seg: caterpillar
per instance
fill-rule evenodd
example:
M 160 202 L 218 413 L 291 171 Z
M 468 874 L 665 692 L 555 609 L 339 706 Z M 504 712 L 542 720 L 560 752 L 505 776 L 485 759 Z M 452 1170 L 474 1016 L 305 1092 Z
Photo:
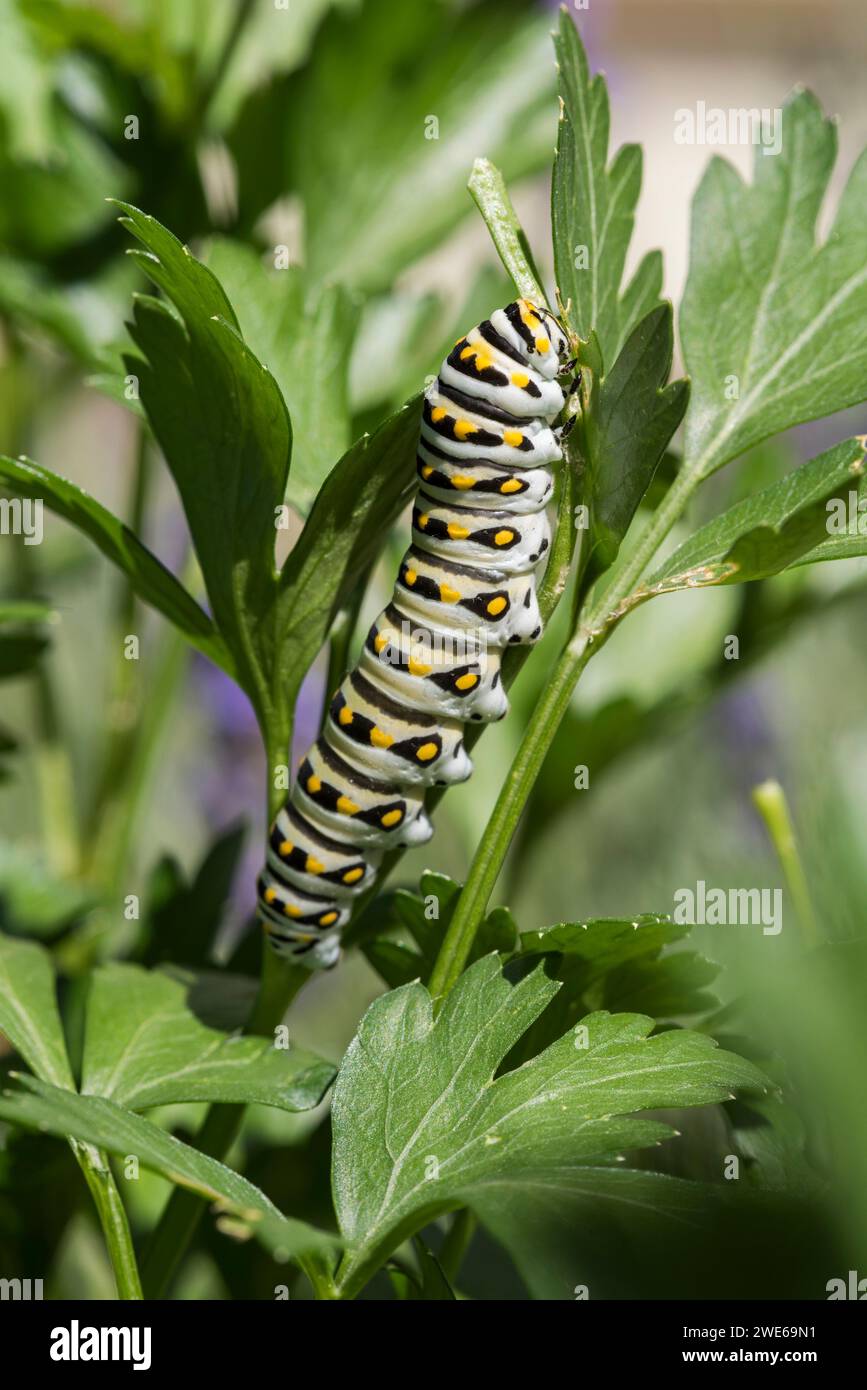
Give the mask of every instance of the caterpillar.
M 552 427 L 567 399 L 557 379 L 569 370 L 566 336 L 551 312 L 519 298 L 456 341 L 424 395 L 417 459 L 418 488 L 413 506 L 410 545 L 400 564 L 391 601 L 370 627 L 358 663 L 331 697 L 322 734 L 303 759 L 294 786 L 269 831 L 265 863 L 257 884 L 258 910 L 271 944 L 280 953 L 321 969 L 335 964 L 354 900 L 374 883 L 384 853 L 391 847 L 421 845 L 434 833 L 423 804 L 427 786 L 465 781 L 473 769 L 462 738 L 466 722 L 501 720 L 509 709 L 500 674 L 502 652 L 508 645 L 534 643 L 543 632 L 534 577 L 552 539 L 546 508 L 554 492 L 551 465 L 561 459 L 560 429 Z

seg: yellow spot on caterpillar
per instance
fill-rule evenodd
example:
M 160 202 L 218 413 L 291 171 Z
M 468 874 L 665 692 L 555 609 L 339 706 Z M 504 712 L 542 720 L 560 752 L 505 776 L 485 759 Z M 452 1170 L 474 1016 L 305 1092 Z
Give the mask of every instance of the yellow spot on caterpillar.
M 459 440 L 465 440 L 468 436 L 478 432 L 477 427 L 471 421 L 460 419 L 454 423 L 454 435 Z
M 456 540 L 464 539 L 468 537 L 470 533 L 468 529 L 455 522 L 449 522 L 447 528 L 449 537 Z
M 526 298 L 522 297 L 518 302 L 519 309 L 522 319 L 526 325 L 531 327 L 539 321 L 537 311 L 535 306 L 531 301 Z
M 503 442 L 512 447 L 520 447 L 523 441 L 523 436 L 521 432 L 517 430 L 507 429 L 503 431 Z
M 504 611 L 507 605 L 507 601 L 502 595 L 490 600 L 487 606 L 488 613 L 493 616 L 497 616 Z
M 358 881 L 364 875 L 364 869 L 358 866 L 346 871 L 342 877 L 344 883 L 350 884 Z
M 407 568 L 404 574 L 404 578 L 406 583 L 411 586 L 415 584 L 417 580 L 417 574 L 414 570 Z
M 351 724 L 353 720 L 353 712 L 350 707 L 345 705 L 339 710 L 338 720 L 341 725 L 344 726 Z
M 500 490 L 501 494 L 510 494 L 520 490 L 522 485 L 520 481 L 516 479 L 509 479 L 501 485 Z
M 305 867 L 305 871 L 311 874 L 322 874 L 325 870 L 325 865 L 312 856 L 307 856 Z
M 493 361 L 492 356 L 480 346 L 472 345 L 468 345 L 460 354 L 461 360 L 467 360 L 471 358 L 475 358 L 474 364 L 475 370 L 479 373 L 483 372 L 492 365 Z
M 430 674 L 432 667 L 419 661 L 415 657 L 410 657 L 408 664 L 409 673 L 413 676 L 420 677 L 424 677 Z
M 265 901 L 270 904 L 274 902 L 277 896 L 276 890 L 272 888 L 267 888 L 264 894 Z
M 529 383 L 529 374 L 521 372 L 516 372 L 511 374 L 511 381 L 514 386 L 521 388 L 525 388 Z
M 432 742 L 428 742 L 420 746 L 416 755 L 418 760 L 426 762 L 430 760 L 436 756 L 438 751 L 438 747 L 436 743 Z
M 429 520 L 429 514 L 423 514 L 418 516 L 417 522 L 419 529 L 424 529 L 427 527 Z
M 349 816 L 357 814 L 359 810 L 359 806 L 350 799 L 344 795 L 339 796 L 336 804 L 336 808 L 339 813 Z
M 307 791 L 312 794 L 314 794 L 320 791 L 322 786 L 321 780 L 317 775 L 313 774 L 307 779 Z
M 338 915 L 336 911 L 329 911 L 321 916 L 318 923 L 325 928 L 333 924 L 337 919 Z
M 434 471 L 433 467 L 429 465 L 423 466 L 421 471 L 423 478 L 427 479 L 431 476 Z
M 294 848 L 293 843 L 287 840 L 284 840 L 280 843 L 278 851 L 281 856 L 287 856 L 291 854 Z
M 474 487 L 475 479 L 470 476 L 464 475 L 454 475 L 451 480 L 451 486 L 455 489 L 464 490 Z
M 431 416 L 432 421 L 436 423 L 445 418 L 447 413 L 445 407 L 437 407 L 432 409 Z
M 374 726 L 370 733 L 370 743 L 374 746 L 380 748 L 387 749 L 393 744 L 394 740 L 393 736 Z
M 388 645 L 388 636 L 384 633 L 378 633 L 375 638 L 374 644 L 376 652 L 380 653 L 384 647 Z
M 536 351 L 541 354 L 547 354 L 550 350 L 550 340 L 546 337 L 537 337 L 535 343 Z
M 301 909 L 294 905 L 286 903 L 283 906 L 284 915 L 294 918 L 301 916 Z
M 478 676 L 472 673 L 466 673 L 456 679 L 455 684 L 457 689 L 462 691 L 471 689 L 478 683 Z
M 515 533 L 512 530 L 504 529 L 497 532 L 494 537 L 495 544 L 498 546 L 503 546 L 513 542 Z
M 401 809 L 396 809 L 381 815 L 381 823 L 384 827 L 389 828 L 399 823 L 403 817 L 403 813 Z
M 440 585 L 440 600 L 443 602 L 453 603 L 459 601 L 460 597 L 460 592 L 448 585 L 444 583 Z

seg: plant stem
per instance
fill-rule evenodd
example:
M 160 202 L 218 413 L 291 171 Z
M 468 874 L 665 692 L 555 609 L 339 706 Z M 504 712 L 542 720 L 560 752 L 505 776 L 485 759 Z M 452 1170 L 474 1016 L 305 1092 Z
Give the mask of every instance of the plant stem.
M 606 627 L 623 615 L 622 606 L 632 593 L 662 543 L 685 510 L 701 479 L 684 467 L 668 490 L 641 537 L 634 551 L 620 571 L 615 573 L 610 584 L 598 594 L 585 621 L 590 630 L 596 630 L 603 620 Z
M 195 126 L 199 127 L 207 112 L 209 107 L 219 88 L 241 36 L 253 12 L 254 7 L 253 0 L 237 0 L 236 10 L 213 68 L 200 90 L 193 113 Z
M 175 1187 L 151 1236 L 142 1262 L 142 1277 L 147 1298 L 161 1298 L 190 1245 L 207 1203 L 189 1189 Z M 259 993 L 244 1032 L 268 1037 L 282 1020 L 291 1001 L 310 978 L 311 972 L 304 967 L 290 966 L 265 945 Z M 210 1108 L 195 1141 L 196 1149 L 222 1161 L 238 1137 L 246 1111 L 244 1105 L 218 1104 Z
M 499 874 L 525 804 L 566 709 L 579 676 L 597 648 L 588 634 L 579 632 L 564 649 L 550 682 L 543 692 L 527 728 L 477 849 L 468 878 L 440 948 L 429 984 L 436 1005 L 440 1004 L 458 979 L 469 957 L 476 932 Z
M 752 793 L 753 802 L 761 815 L 784 872 L 804 938 L 810 946 L 819 944 L 820 934 L 786 796 L 778 781 L 771 779 L 755 787 Z
M 476 1229 L 477 1223 L 474 1214 L 467 1208 L 462 1208 L 455 1213 L 440 1253 L 439 1261 L 445 1275 L 451 1285 L 455 1284 L 462 1262 Z
M 72 1140 L 72 1148 L 93 1197 L 113 1269 L 118 1296 L 122 1300 L 141 1300 L 143 1296 L 135 1254 L 126 1213 L 106 1153 L 89 1145 Z

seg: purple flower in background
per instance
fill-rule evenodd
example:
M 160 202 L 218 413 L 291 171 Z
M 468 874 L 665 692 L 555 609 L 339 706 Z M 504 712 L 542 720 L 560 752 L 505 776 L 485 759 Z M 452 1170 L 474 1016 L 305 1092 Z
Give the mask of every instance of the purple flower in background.
M 751 795 L 753 787 L 770 778 L 783 779 L 782 755 L 775 734 L 774 723 L 766 711 L 773 697 L 764 700 L 762 682 L 752 681 L 745 685 L 726 693 L 716 704 L 708 717 L 720 745 L 729 776 L 736 789 L 738 799 L 752 808 Z M 752 816 L 756 834 L 764 834 L 758 814 Z

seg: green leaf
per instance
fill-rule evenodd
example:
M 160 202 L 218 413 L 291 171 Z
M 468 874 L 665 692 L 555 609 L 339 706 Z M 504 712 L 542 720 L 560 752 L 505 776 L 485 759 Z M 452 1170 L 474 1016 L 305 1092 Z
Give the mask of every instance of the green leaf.
M 526 236 L 519 222 L 507 190 L 501 171 L 487 159 L 476 159 L 467 185 L 484 219 L 501 260 L 519 294 L 540 305 L 546 302 Z
M 455 1294 L 439 1261 L 419 1236 L 414 1236 L 413 1244 L 421 1275 L 421 1283 L 417 1294 L 410 1296 L 422 1301 L 455 1301 Z
M 635 325 L 654 308 L 661 289 L 662 265 L 658 251 L 644 258 L 621 299 L 620 288 L 642 177 L 642 152 L 638 145 L 623 146 L 608 167 L 609 107 L 606 82 L 600 73 L 591 79 L 586 53 L 573 21 L 563 7 L 554 41 L 559 71 L 561 106 L 557 148 L 552 184 L 552 217 L 556 280 L 571 328 L 585 343 L 595 331 L 604 367 L 609 369 Z
M 30 460 L 0 456 L 0 479 L 22 496 L 41 500 L 54 512 L 90 538 L 97 546 L 128 578 L 138 596 L 170 620 L 194 646 L 231 674 L 233 669 L 232 658 L 208 617 L 182 585 L 142 543 L 128 527 L 92 497 L 70 481 L 49 472 Z
M 836 155 L 836 127 L 809 92 L 800 91 L 783 108 L 781 152 L 773 156 L 757 145 L 752 185 L 745 184 L 733 168 L 720 158 L 712 159 L 694 200 L 690 268 L 680 319 L 684 355 L 692 382 L 692 398 L 686 426 L 685 465 L 691 475 L 703 478 L 762 439 L 802 421 L 826 416 L 862 401 L 867 393 L 867 272 L 863 251 L 864 218 L 867 207 L 867 151 L 858 161 L 844 190 L 830 234 L 822 245 L 816 246 L 816 225 Z
M 177 979 L 133 965 L 111 964 L 94 971 L 87 1003 L 81 1093 L 102 1096 L 133 1110 L 188 1101 L 265 1104 L 289 1111 L 307 1110 L 318 1104 L 334 1075 L 334 1066 L 301 1049 L 279 1049 L 271 1038 L 231 1036 L 204 1025 L 190 1008 L 190 988 Z
M 38 851 L 22 844 L 14 845 L 10 841 L 0 840 L 0 926 L 11 935 L 50 939 L 60 935 L 96 905 L 94 887 L 75 883 L 58 875 Z
M 320 1230 L 298 1219 L 272 1214 L 255 1220 L 249 1228 L 235 1227 L 224 1217 L 218 1223 L 218 1228 L 232 1234 L 243 1232 L 253 1234 L 277 1262 L 297 1261 L 311 1255 L 332 1256 L 342 1247 L 342 1242 L 336 1234 Z
M 854 485 L 848 494 L 844 493 L 833 508 L 829 507 L 827 528 L 830 533 L 821 543 L 794 562 L 795 566 L 835 560 L 860 558 L 867 555 L 867 476 L 862 475 L 856 486 Z M 861 443 L 865 446 L 865 440 L 862 436 Z
M 65 106 L 55 101 L 51 158 L 48 162 L 18 157 L 10 145 L 5 126 L 0 129 L 0 183 L 4 192 L 0 208 L 0 245 L 30 260 L 49 259 L 79 241 L 96 235 L 105 229 L 112 216 L 105 200 L 112 194 L 124 196 L 130 192 L 130 172 L 99 137 L 68 112 Z
M 178 862 L 169 855 L 161 859 L 150 875 L 145 899 L 147 911 L 144 923 L 142 962 L 148 966 L 171 960 L 176 965 L 201 966 L 212 957 L 214 945 L 241 856 L 247 825 L 241 823 L 229 826 L 214 839 L 188 884 Z
M 440 241 L 471 208 L 465 181 L 476 156 L 487 155 L 511 182 L 542 167 L 549 157 L 556 119 L 546 21 L 511 0 L 459 10 L 439 0 L 421 6 L 395 5 L 392 0 L 370 0 L 361 10 L 333 10 L 319 30 L 308 65 L 289 81 L 289 105 L 282 125 L 290 185 L 304 201 L 306 236 L 305 259 L 311 273 L 368 288 L 384 287 L 406 265 Z M 438 122 L 437 132 L 426 122 L 433 114 Z
M 769 487 L 743 500 L 704 526 L 672 554 L 627 601 L 627 607 L 656 595 L 680 589 L 746 582 L 773 576 L 810 552 L 828 536 L 828 500 L 847 495 L 860 480 L 864 469 L 865 446 L 861 438 L 841 442 Z
M 81 1095 L 47 1084 L 33 1077 L 21 1075 L 16 1078 L 19 1087 L 0 1096 L 0 1118 L 11 1124 L 90 1144 L 124 1158 L 137 1157 L 141 1165 L 174 1183 L 188 1188 L 208 1199 L 223 1202 L 244 1213 L 279 1214 L 262 1192 L 230 1168 L 184 1143 L 149 1121 L 105 1098 Z
M 40 1078 L 59 1087 L 73 1088 L 74 1084 L 55 993 L 54 974 L 50 956 L 41 946 L 0 935 L 0 1028 L 14 1048 Z
M 275 527 L 284 496 L 291 449 L 291 427 L 277 383 L 241 339 L 233 309 L 215 276 L 155 220 L 126 205 L 122 221 L 147 249 L 129 253 L 170 299 L 175 309 L 147 296 L 137 298 L 130 333 L 142 357 L 126 356 L 126 370 L 139 376 L 141 399 L 180 493 L 216 623 L 235 659 L 238 677 L 264 723 L 282 696 L 272 683 L 275 637 L 273 622 L 277 580 L 274 558 Z
M 678 1030 L 648 1038 L 653 1022 L 639 1015 L 591 1014 L 584 1021 L 586 1035 L 568 1034 L 518 1070 L 494 1077 L 502 1061 L 559 988 L 540 970 L 503 972 L 501 959 L 489 955 L 468 969 L 449 994 L 435 1022 L 431 997 L 422 984 L 407 985 L 377 1000 L 368 1011 L 346 1055 L 335 1086 L 333 1188 L 340 1227 L 349 1248 L 341 1279 L 345 1292 L 356 1291 L 397 1245 L 443 1210 L 473 1203 L 475 1194 L 491 1183 L 528 1181 L 553 1168 L 600 1158 L 659 1140 L 670 1131 L 658 1123 L 632 1118 L 633 1112 L 657 1107 L 710 1104 L 727 1098 L 736 1087 L 764 1089 L 763 1077 L 751 1064 L 720 1050 L 704 1035 Z
M 802 1203 L 745 1190 L 745 1183 L 706 1183 L 630 1168 L 574 1165 L 535 1175 L 532 1183 L 505 1173 L 500 1181 L 479 1187 L 473 1203 L 480 1220 L 510 1254 L 532 1297 L 539 1300 L 612 1299 L 646 1298 L 650 1288 L 657 1299 L 693 1299 L 698 1289 L 704 1297 L 722 1298 L 815 1297 L 815 1264 L 805 1274 L 803 1252 L 828 1247 L 821 1219 Z
M 517 1065 L 532 1057 L 571 1028 L 590 1010 L 602 1008 L 613 1010 L 643 1010 L 655 1018 L 669 1017 L 671 1000 L 688 1005 L 684 1012 L 693 1012 L 717 1001 L 704 999 L 694 991 L 688 992 L 679 972 L 687 968 L 674 963 L 683 958 L 694 960 L 693 954 L 663 955 L 664 950 L 687 936 L 690 927 L 674 924 L 668 916 L 642 913 L 631 919 L 593 919 L 581 922 L 559 924 L 520 936 L 520 952 L 524 956 L 545 955 L 547 976 L 561 983 L 559 990 L 509 1055 L 509 1064 Z M 716 969 L 703 961 L 696 971 L 703 979 Z M 663 1005 L 658 1014 L 655 1005 Z
M 48 647 L 51 640 L 45 626 L 57 620 L 57 611 L 44 604 L 23 600 L 9 600 L 0 602 L 0 679 L 10 678 L 29 672 L 37 663 Z
M 349 356 L 358 321 L 359 305 L 342 285 L 316 283 L 298 266 L 269 271 L 251 247 L 219 238 L 209 246 L 207 261 L 239 309 L 243 336 L 260 361 L 271 371 L 282 393 L 293 423 L 294 449 L 287 500 L 303 515 L 307 514 L 315 496 L 335 462 L 345 453 L 351 442 L 347 386 Z
M 675 924 L 668 916 L 660 914 L 640 914 L 632 918 L 591 919 L 579 922 L 557 924 L 538 931 L 522 933 L 520 939 L 521 953 L 530 955 L 555 953 L 567 955 L 583 967 L 585 987 L 626 962 L 646 955 L 657 956 L 662 948 L 679 940 L 688 934 L 690 927 Z
M 685 411 L 689 394 L 689 383 L 683 379 L 666 385 L 671 367 L 673 348 L 672 309 L 667 303 L 651 311 L 632 332 L 611 370 L 600 376 L 602 365 L 593 337 L 582 360 L 587 367 L 582 380 L 582 416 L 578 419 L 577 432 L 586 469 L 583 498 L 590 509 L 591 541 L 594 567 L 605 568 L 615 560 L 622 540 Z

